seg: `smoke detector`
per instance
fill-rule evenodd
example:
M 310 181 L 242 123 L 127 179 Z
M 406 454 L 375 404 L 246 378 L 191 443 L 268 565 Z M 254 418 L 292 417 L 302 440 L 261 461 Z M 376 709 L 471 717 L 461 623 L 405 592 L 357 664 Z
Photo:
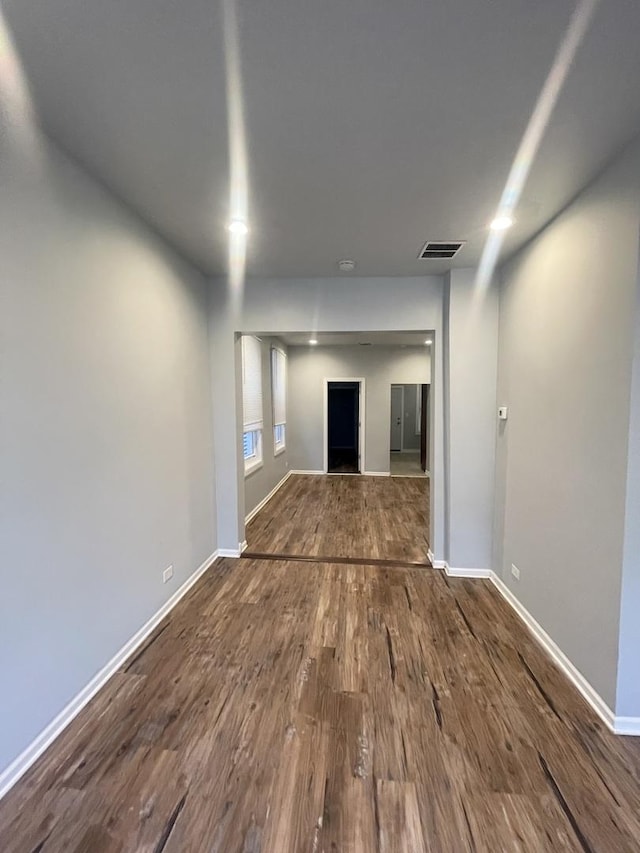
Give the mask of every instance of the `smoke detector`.
M 356 261 L 349 259 L 343 259 L 338 261 L 338 267 L 341 272 L 351 272 L 355 269 L 356 265 Z
M 454 257 L 459 251 L 465 243 L 465 241 L 427 241 L 418 255 L 418 259 L 449 259 Z

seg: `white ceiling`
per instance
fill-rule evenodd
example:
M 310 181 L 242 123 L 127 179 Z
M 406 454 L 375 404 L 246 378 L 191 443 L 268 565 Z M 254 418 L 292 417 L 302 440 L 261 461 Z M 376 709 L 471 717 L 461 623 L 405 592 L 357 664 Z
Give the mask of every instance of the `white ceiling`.
M 575 6 L 573 0 L 274 0 L 263 2 L 238 0 L 239 44 L 249 169 L 249 274 L 269 276 L 332 276 L 339 258 L 355 258 L 361 275 L 410 275 L 442 272 L 451 262 L 417 261 L 416 256 L 426 239 L 468 241 L 453 263 L 465 267 L 477 261 L 519 143 Z M 213 0 L 1 0 L 45 127 L 53 137 L 206 272 L 221 273 L 225 270 L 229 188 L 227 116 L 221 5 Z M 603 0 L 564 88 L 525 189 L 516 227 L 508 235 L 505 252 L 523 243 L 565 204 L 640 128 L 640 49 L 640 3 L 636 0 Z
M 375 346 L 419 346 L 426 349 L 425 341 L 433 339 L 433 332 L 359 332 L 337 333 L 318 333 L 312 334 L 308 332 L 278 334 L 279 339 L 288 346 L 301 346 L 310 347 L 309 340 L 314 339 L 318 341 L 318 346 L 351 346 L 363 344 L 371 344 Z

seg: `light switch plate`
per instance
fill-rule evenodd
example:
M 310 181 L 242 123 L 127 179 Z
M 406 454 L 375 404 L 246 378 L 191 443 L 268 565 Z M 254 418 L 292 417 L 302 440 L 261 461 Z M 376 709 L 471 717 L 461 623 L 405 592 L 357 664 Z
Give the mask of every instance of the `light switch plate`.
M 500 420 L 505 420 L 505 422 L 508 418 L 508 407 L 504 406 L 498 408 L 498 416 Z

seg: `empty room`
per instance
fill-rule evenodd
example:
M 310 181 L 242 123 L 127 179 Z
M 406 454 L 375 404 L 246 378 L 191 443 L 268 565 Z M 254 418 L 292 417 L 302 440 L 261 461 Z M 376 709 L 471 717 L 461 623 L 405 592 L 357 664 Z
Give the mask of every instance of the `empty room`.
M 640 849 L 640 150 L 640 5 L 629 0 L 324 2 L 25 0 L 0 0 L 0 772 L 1 853 L 237 853 L 575 851 L 631 853 Z

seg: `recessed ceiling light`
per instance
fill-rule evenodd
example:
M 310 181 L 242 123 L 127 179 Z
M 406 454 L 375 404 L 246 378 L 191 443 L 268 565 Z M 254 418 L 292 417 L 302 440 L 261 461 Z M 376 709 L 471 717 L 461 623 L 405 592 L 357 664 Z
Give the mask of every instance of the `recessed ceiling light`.
M 317 339 L 310 339 L 309 342 L 310 345 L 317 345 L 318 343 Z
M 515 223 L 512 217 L 506 215 L 502 215 L 497 217 L 491 222 L 490 226 L 491 230 L 498 231 L 505 230 L 511 227 Z
M 341 272 L 351 272 L 355 269 L 356 265 L 356 261 L 349 259 L 338 260 L 338 267 Z
M 244 221 L 237 219 L 233 219 L 228 226 L 228 230 L 233 234 L 238 235 L 246 235 L 249 229 L 247 225 Z

